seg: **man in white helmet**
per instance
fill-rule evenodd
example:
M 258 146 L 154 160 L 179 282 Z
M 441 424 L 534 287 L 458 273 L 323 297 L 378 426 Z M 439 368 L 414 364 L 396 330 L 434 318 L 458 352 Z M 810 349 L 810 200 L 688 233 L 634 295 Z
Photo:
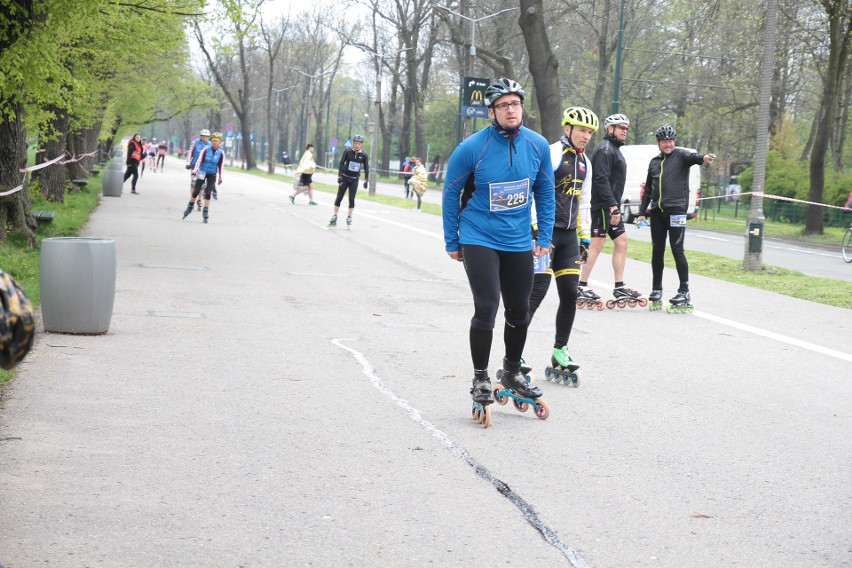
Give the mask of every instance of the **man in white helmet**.
M 593 175 L 591 197 L 591 243 L 587 262 L 582 266 L 578 292 L 579 297 L 589 302 L 599 302 L 601 297 L 588 287 L 589 278 L 608 235 L 613 242 L 612 266 L 615 280 L 613 294 L 614 300 L 637 300 L 641 298 L 640 293 L 624 285 L 624 270 L 628 240 L 620 209 L 626 178 L 626 162 L 619 148 L 626 143 L 630 120 L 624 114 L 614 114 L 605 118 L 604 125 L 606 132 L 604 139 L 593 151 L 591 157 Z M 632 302 L 631 306 L 641 305 Z
M 186 169 L 194 172 L 196 163 L 203 149 L 211 146 L 210 140 L 210 132 L 207 128 L 200 130 L 199 137 L 192 144 L 187 156 L 187 160 Z M 190 194 L 194 193 L 195 175 L 191 174 Z M 201 210 L 202 206 L 201 196 L 199 195 L 196 204 L 199 210 Z

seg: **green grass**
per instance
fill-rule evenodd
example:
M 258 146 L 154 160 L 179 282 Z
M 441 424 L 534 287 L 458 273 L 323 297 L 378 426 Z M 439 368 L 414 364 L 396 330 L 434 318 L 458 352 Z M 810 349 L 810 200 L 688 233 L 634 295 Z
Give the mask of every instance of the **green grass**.
M 779 222 L 765 220 L 765 236 L 769 238 L 776 238 L 799 241 L 814 244 L 830 246 L 839 246 L 847 227 L 825 227 L 823 235 L 805 235 L 803 224 Z M 733 214 L 733 208 L 726 204 L 726 208 L 718 212 L 713 209 L 702 211 L 696 219 L 690 221 L 690 225 L 696 228 L 745 235 L 748 212 L 747 208 L 740 208 L 735 218 Z
M 805 300 L 843 308 L 852 309 L 852 282 L 811 276 L 799 272 L 766 265 L 762 271 L 748 271 L 743 269 L 741 261 L 695 251 L 687 251 L 690 273 L 700 275 L 777 293 Z M 650 262 L 651 254 L 651 243 L 630 240 L 627 255 L 631 259 Z M 675 265 L 669 249 L 667 249 L 665 263 L 666 268 L 674 269 Z M 608 238 L 603 251 L 611 254 L 612 250 L 611 242 Z
M 699 252 L 689 251 L 688 258 L 691 273 L 766 290 L 805 300 L 843 308 L 852 309 L 852 282 L 809 276 L 795 271 L 767 265 L 763 271 L 747 271 L 742 268 L 742 261 Z M 845 229 L 828 227 L 824 236 L 806 238 L 802 235 L 803 227 L 784 223 L 767 222 L 765 226 L 766 236 L 802 240 L 839 246 Z M 745 234 L 746 213 L 741 211 L 738 219 L 723 217 L 717 214 L 715 219 L 708 215 L 708 221 L 697 219 L 690 221 L 690 227 Z M 370 196 L 366 192 L 358 191 L 358 199 L 411 209 L 411 201 L 391 196 L 379 195 Z M 650 262 L 651 254 L 651 244 L 630 240 L 627 256 L 631 259 Z M 249 173 L 286 183 L 289 192 L 293 177 L 259 171 Z M 437 215 L 442 214 L 440 205 L 423 203 L 422 211 Z M 315 190 L 336 194 L 336 187 L 314 183 Z M 666 256 L 666 267 L 674 269 L 674 262 L 668 250 Z M 612 249 L 611 242 L 608 238 L 603 251 L 611 255 Z M 234 167 L 234 171 L 245 172 Z M 392 183 L 396 178 L 388 178 Z
M 38 247 L 44 238 L 77 235 L 82 227 L 87 223 L 92 212 L 98 204 L 98 196 L 101 190 L 101 177 L 91 177 L 86 187 L 80 191 L 71 191 L 72 184 L 68 183 L 64 203 L 55 203 L 47 201 L 41 194 L 35 184 L 31 184 L 29 188 L 33 210 L 51 210 L 56 212 L 53 222 L 49 225 L 39 224 L 37 231 Z M 40 305 L 40 248 L 31 248 L 22 234 L 10 234 L 0 248 L 0 267 L 20 285 L 35 307 Z M 14 371 L 0 370 L 0 385 L 12 377 Z

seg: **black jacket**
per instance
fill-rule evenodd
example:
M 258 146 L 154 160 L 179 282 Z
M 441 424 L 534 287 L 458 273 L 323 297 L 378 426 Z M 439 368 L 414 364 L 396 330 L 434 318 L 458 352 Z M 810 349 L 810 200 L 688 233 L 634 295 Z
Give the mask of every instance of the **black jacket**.
M 346 177 L 350 179 L 358 179 L 362 169 L 364 173 L 364 180 L 368 181 L 369 172 L 368 157 L 366 153 L 362 152 L 357 152 L 351 148 L 344 151 L 340 161 L 338 173 L 339 177 Z
M 679 214 L 688 212 L 689 206 L 689 168 L 694 165 L 702 165 L 704 160 L 704 154 L 696 153 L 680 148 L 675 148 L 673 152 L 667 156 L 661 153 L 653 158 L 650 163 L 643 197 L 640 209 L 640 214 L 655 209 L 666 212 Z
M 608 133 L 604 139 L 594 150 L 591 155 L 592 171 L 592 186 L 590 206 L 592 210 L 599 209 L 608 209 L 614 206 L 620 206 L 626 181 L 626 162 L 619 148 L 623 145 Z

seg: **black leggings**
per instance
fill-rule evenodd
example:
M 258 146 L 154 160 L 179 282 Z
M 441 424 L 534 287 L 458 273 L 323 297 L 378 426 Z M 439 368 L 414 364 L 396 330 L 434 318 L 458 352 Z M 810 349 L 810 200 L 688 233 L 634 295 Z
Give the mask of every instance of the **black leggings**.
M 209 201 L 212 193 L 215 190 L 216 174 L 206 174 L 205 177 L 197 177 L 195 183 L 192 194 L 192 200 L 195 200 L 201 192 L 202 187 L 204 187 L 204 199 Z
M 531 251 L 519 252 L 507 252 L 474 245 L 461 245 L 463 259 L 474 301 L 475 312 L 470 324 L 470 348 L 474 370 L 484 370 L 488 368 L 494 327 L 501 296 L 503 301 L 505 325 L 504 330 L 505 358 L 511 362 L 519 362 L 523 353 L 529 322 L 529 302 L 533 277 L 533 256 Z
M 653 277 L 652 290 L 662 290 L 662 282 L 667 233 L 680 282 L 680 288 L 687 289 L 689 280 L 688 263 L 684 251 L 684 239 L 686 227 L 671 227 L 671 216 L 684 213 L 661 212 L 657 209 L 650 212 L 652 247 L 652 271 Z
M 343 182 L 339 186 L 337 196 L 335 200 L 335 206 L 339 207 L 347 190 L 349 190 L 349 208 L 354 210 L 355 204 L 355 197 L 358 187 L 359 178 L 352 179 L 343 176 Z
M 131 163 L 126 165 L 128 166 L 125 171 L 123 181 L 127 181 L 128 178 L 132 176 L 131 185 L 133 191 L 135 191 L 139 175 L 138 170 L 138 163 Z
M 555 274 L 559 303 L 556 314 L 556 330 L 554 347 L 559 348 L 568 344 L 576 313 L 576 305 L 580 272 L 580 259 L 578 241 L 575 229 L 561 229 L 555 228 L 553 232 L 551 260 L 551 268 L 548 272 L 535 274 L 533 288 L 530 300 L 530 318 L 534 315 L 547 293 L 550 283 L 550 274 Z

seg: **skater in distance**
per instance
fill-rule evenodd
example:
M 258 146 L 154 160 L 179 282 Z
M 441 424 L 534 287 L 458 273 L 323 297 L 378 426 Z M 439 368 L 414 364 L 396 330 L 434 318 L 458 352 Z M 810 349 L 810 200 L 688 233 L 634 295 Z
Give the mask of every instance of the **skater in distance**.
M 471 135 L 455 149 L 448 162 L 443 198 L 443 221 L 445 249 L 450 259 L 463 262 L 474 301 L 474 314 L 470 322 L 469 341 L 474 377 L 470 392 L 474 403 L 484 409 L 486 427 L 490 413 L 488 407 L 494 400 L 488 368 L 496 316 L 502 296 L 505 322 L 503 337 L 505 352 L 502 368 L 498 370 L 497 379 L 503 386 L 533 400 L 538 399 L 542 393 L 538 386 L 528 384 L 520 371 L 529 322 L 529 302 L 533 278 L 533 258 L 548 254 L 551 243 L 555 204 L 553 171 L 548 143 L 541 135 L 523 126 L 525 90 L 512 79 L 500 78 L 488 87 L 485 94 L 491 126 Z M 536 202 L 538 238 L 533 248 L 530 239 L 531 198 Z
M 626 162 L 620 149 L 626 142 L 629 126 L 629 118 L 623 114 L 614 114 L 605 118 L 604 125 L 606 131 L 603 141 L 597 145 L 591 155 L 591 160 L 594 172 L 592 179 L 591 202 L 592 236 L 588 262 L 583 266 L 580 281 L 581 295 L 588 302 L 600 302 L 600 298 L 587 284 L 598 257 L 603 248 L 607 235 L 613 242 L 612 266 L 615 280 L 613 294 L 614 300 L 633 300 L 630 305 L 634 306 L 641 297 L 641 293 L 625 286 L 623 279 L 628 240 L 620 208 L 626 180 Z M 613 306 L 612 302 L 608 302 L 606 306 Z
M 218 184 L 222 185 L 222 175 L 224 159 L 224 153 L 219 145 L 221 141 L 221 134 L 217 132 L 212 134 L 210 138 L 211 145 L 202 149 L 200 153 L 193 172 L 196 178 L 194 189 L 186 209 L 183 215 L 184 220 L 193 211 L 194 201 L 204 187 L 203 222 L 207 224 L 209 220 L 209 208 L 211 196 L 218 179 Z
M 346 220 L 348 227 L 352 222 L 352 217 L 355 205 L 355 196 L 361 171 L 364 171 L 364 189 L 368 187 L 369 170 L 367 154 L 361 151 L 364 140 L 363 136 L 357 134 L 353 139 L 353 148 L 344 150 L 339 166 L 338 175 L 338 191 L 334 206 L 333 215 L 329 222 L 330 227 L 336 226 L 339 209 L 345 194 L 349 191 L 348 202 L 348 214 Z
M 689 311 L 692 307 L 689 286 L 688 264 L 684 250 L 684 240 L 690 191 L 688 182 L 689 168 L 694 165 L 711 164 L 716 155 L 696 153 L 676 147 L 677 132 L 668 124 L 664 124 L 654 133 L 661 153 L 650 160 L 645 189 L 638 219 L 641 223 L 649 216 L 652 242 L 652 292 L 649 298 L 652 309 L 660 309 L 663 291 L 662 282 L 666 241 L 668 236 L 679 279 L 677 294 L 670 299 L 670 311 Z

